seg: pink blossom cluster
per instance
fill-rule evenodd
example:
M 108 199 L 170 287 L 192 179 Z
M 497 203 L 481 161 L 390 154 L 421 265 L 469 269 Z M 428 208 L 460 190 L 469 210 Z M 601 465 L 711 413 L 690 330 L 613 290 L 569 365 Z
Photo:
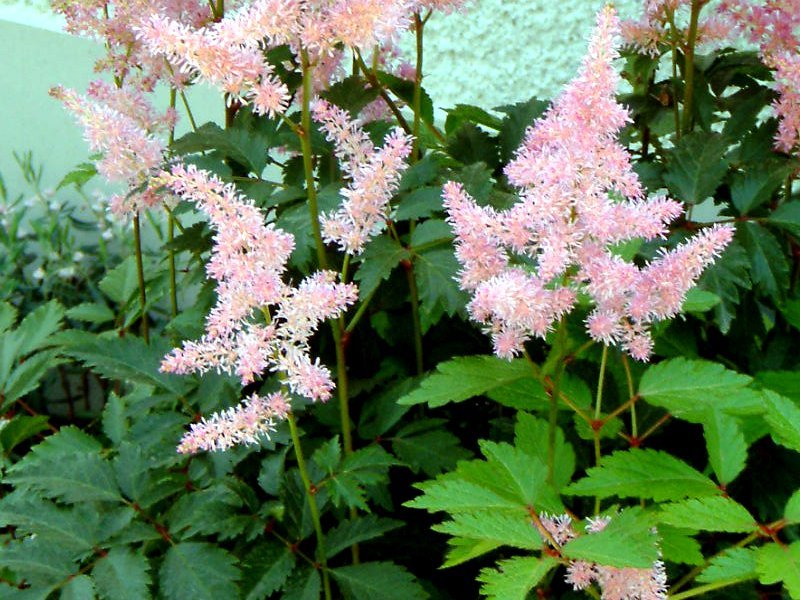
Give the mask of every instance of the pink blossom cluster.
M 358 298 L 355 285 L 338 283 L 336 274 L 329 271 L 318 272 L 306 278 L 294 287 L 282 281 L 287 261 L 294 247 L 293 236 L 265 222 L 261 211 L 237 192 L 233 186 L 194 166 L 177 165 L 168 173 L 162 173 L 157 180 L 185 200 L 194 201 L 209 217 L 212 226 L 216 230 L 211 258 L 207 266 L 208 275 L 217 282 L 217 302 L 207 318 L 205 335 L 197 341 L 187 341 L 164 358 L 162 371 L 182 374 L 212 370 L 237 374 L 246 385 L 266 371 L 277 371 L 293 393 L 315 400 L 328 400 L 334 386 L 328 369 L 310 356 L 309 340 L 321 322 L 338 316 Z
M 625 20 L 621 25 L 622 35 L 626 43 L 642 53 L 657 56 L 661 54 L 663 45 L 669 46 L 674 43 L 684 47 L 688 42 L 689 25 L 686 19 L 691 2 L 687 0 L 644 0 L 644 14 L 638 19 Z M 700 45 L 716 43 L 726 39 L 730 32 L 730 25 L 727 19 L 721 18 L 715 14 L 702 15 L 698 23 L 696 43 Z M 685 7 L 687 11 L 680 11 Z
M 60 87 L 52 88 L 51 95 L 63 102 L 68 110 L 74 114 L 84 129 L 85 137 L 92 151 L 102 153 L 103 157 L 97 163 L 97 171 L 110 182 L 125 182 L 131 190 L 144 184 L 152 171 L 160 166 L 166 146 L 156 134 L 172 126 L 175 119 L 175 111 L 168 111 L 163 115 L 158 115 L 140 91 L 129 86 L 117 88 L 101 81 L 90 84 L 87 95 L 82 96 L 74 91 Z M 119 215 L 157 204 L 159 199 L 153 190 L 148 188 L 143 191 L 115 196 L 112 202 L 112 210 Z
M 264 437 L 269 438 L 270 433 L 274 431 L 275 422 L 285 419 L 291 408 L 287 397 L 279 391 L 264 397 L 253 394 L 236 406 L 213 414 L 192 425 L 189 432 L 184 435 L 177 449 L 182 454 L 195 454 L 201 451 L 222 451 L 243 444 L 257 444 Z
M 339 209 L 320 218 L 324 239 L 328 242 L 337 243 L 343 251 L 353 254 L 359 254 L 367 242 L 381 227 L 387 217 L 389 203 L 398 186 L 401 174 L 408 166 L 407 159 L 411 151 L 411 137 L 406 135 L 398 127 L 389 133 L 382 148 L 376 148 L 362 128 L 359 121 L 351 119 L 345 111 L 323 100 L 313 102 L 312 115 L 325 132 L 328 140 L 332 141 L 343 171 L 350 180 L 348 186 L 342 190 L 343 202 Z
M 478 205 L 459 184 L 451 182 L 444 186 L 444 204 L 456 238 L 456 255 L 462 266 L 461 287 L 474 295 L 467 308 L 472 318 L 486 327 L 498 356 L 509 358 L 522 351 L 524 342 L 531 336 L 544 337 L 558 319 L 571 310 L 582 292 L 595 304 L 587 319 L 588 333 L 599 342 L 619 345 L 638 360 L 648 360 L 653 345 L 649 330 L 652 322 L 677 315 L 686 294 L 699 276 L 732 239 L 733 229 L 726 226 L 709 227 L 674 250 L 666 251 L 642 268 L 615 253 L 616 244 L 637 238 L 652 240 L 666 236 L 668 224 L 682 213 L 681 204 L 661 196 L 648 200 L 626 152 L 617 139 L 617 133 L 629 120 L 628 112 L 614 98 L 618 77 L 612 64 L 617 55 L 615 43 L 620 24 L 612 7 L 602 10 L 580 73 L 543 117 L 530 128 L 513 161 L 505 168 L 509 181 L 520 190 L 518 203 L 504 211 Z
M 664 562 L 656 559 L 651 568 L 622 568 L 602 565 L 582 560 L 573 560 L 568 566 L 565 580 L 577 591 L 586 589 L 596 582 L 601 590 L 601 599 L 606 600 L 667 600 L 667 580 Z M 560 548 L 578 535 L 573 528 L 571 518 L 567 515 L 553 516 L 542 513 L 540 517 L 540 523 Z M 603 530 L 612 519 L 605 517 L 589 518 L 585 530 L 590 535 Z
M 769 0 L 757 3 L 744 0 L 724 0 L 719 7 L 720 13 L 731 21 L 738 31 L 744 34 L 750 41 L 759 45 L 762 59 L 766 65 L 775 70 L 775 86 L 779 96 L 772 106 L 779 118 L 779 127 L 775 140 L 777 149 L 784 152 L 792 152 L 800 147 L 800 0 Z

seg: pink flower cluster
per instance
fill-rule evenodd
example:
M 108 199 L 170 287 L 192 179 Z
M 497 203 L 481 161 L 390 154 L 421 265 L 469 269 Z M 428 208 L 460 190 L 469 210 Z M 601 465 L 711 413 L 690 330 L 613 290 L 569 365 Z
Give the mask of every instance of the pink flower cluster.
M 630 568 L 621 568 L 601 565 L 581 560 L 570 561 L 565 580 L 577 591 L 586 589 L 595 582 L 600 586 L 602 600 L 667 600 L 667 580 L 664 562 L 660 560 L 655 561 L 650 569 Z M 572 526 L 571 518 L 567 515 L 555 516 L 540 514 L 540 520 L 542 525 L 558 545 L 562 546 L 577 536 Z M 610 517 L 589 518 L 586 530 L 589 535 L 603 530 L 610 521 Z
M 581 291 L 589 296 L 595 307 L 586 320 L 590 337 L 607 344 L 617 344 L 638 360 L 647 360 L 653 348 L 649 328 L 653 321 L 669 318 L 679 312 L 683 299 L 698 277 L 731 240 L 734 229 L 724 226 L 711 227 L 641 268 L 615 254 L 615 244 L 636 238 L 655 239 L 667 234 L 667 224 L 682 213 L 681 205 L 662 196 L 648 200 L 626 152 L 615 136 L 629 120 L 628 111 L 614 99 L 618 78 L 612 63 L 617 56 L 615 41 L 620 24 L 612 8 L 602 10 L 580 73 L 542 118 L 527 133 L 523 144 L 506 170 L 509 181 L 520 189 L 520 201 L 505 211 L 479 206 L 458 183 L 444 185 L 444 204 L 456 237 L 456 255 L 462 266 L 461 287 L 474 295 L 468 307 L 471 317 L 486 327 L 498 356 L 509 358 L 522 351 L 524 342 L 531 336 L 544 337 L 558 319 L 573 308 Z
M 159 183 L 166 186 L 184 199 L 193 201 L 207 213 L 216 232 L 211 259 L 207 266 L 208 276 L 217 281 L 217 303 L 207 318 L 206 333 L 200 340 L 186 342 L 167 356 L 162 363 L 162 371 L 183 374 L 213 370 L 236 373 L 246 385 L 267 370 L 279 372 L 283 381 L 294 393 L 315 400 L 328 400 L 334 387 L 329 370 L 309 356 L 309 341 L 321 321 L 338 316 L 358 298 L 355 285 L 336 283 L 336 273 L 325 271 L 318 272 L 306 278 L 296 287 L 289 286 L 282 278 L 295 241 L 291 235 L 264 222 L 263 213 L 248 200 L 237 193 L 234 187 L 195 167 L 178 165 L 158 178 Z
M 74 114 L 84 129 L 85 137 L 92 151 L 103 153 L 103 158 L 97 162 L 97 171 L 110 182 L 124 182 L 131 188 L 136 188 L 145 182 L 151 171 L 160 166 L 166 146 L 155 134 L 173 126 L 176 114 L 170 110 L 164 115 L 157 115 L 142 93 L 129 86 L 118 88 L 102 82 L 95 82 L 90 85 L 85 97 L 72 90 L 57 87 L 51 90 L 51 95 L 62 101 L 66 108 Z M 125 196 L 117 196 L 111 205 L 115 213 L 122 214 L 158 203 L 158 196 L 150 189 Z
M 353 254 L 359 254 L 371 236 L 379 230 L 387 217 L 387 211 L 392 195 L 396 190 L 402 173 L 408 166 L 406 161 L 411 151 L 411 138 L 397 128 L 390 132 L 382 148 L 374 146 L 358 121 L 351 120 L 345 111 L 323 100 L 315 100 L 312 109 L 312 117 L 320 123 L 327 136 L 327 140 L 334 142 L 335 152 L 343 171 L 350 180 L 349 186 L 341 191 L 344 201 L 339 209 L 320 218 L 324 239 L 329 242 L 337 243 L 343 251 Z
M 644 0 L 644 15 L 638 20 L 626 20 L 621 25 L 622 35 L 626 43 L 642 53 L 657 56 L 662 53 L 661 45 L 669 46 L 674 43 L 684 47 L 688 40 L 688 23 L 681 17 L 688 17 L 688 9 L 692 3 L 688 0 Z M 730 32 L 730 25 L 728 21 L 714 14 L 702 15 L 698 23 L 696 43 L 701 45 L 715 43 L 726 39 Z M 681 8 L 686 8 L 685 14 L 681 14 Z
M 287 397 L 281 391 L 263 397 L 253 394 L 237 406 L 214 414 L 192 425 L 189 432 L 184 435 L 177 449 L 182 454 L 195 454 L 201 451 L 223 451 L 240 444 L 256 444 L 264 437 L 268 438 L 274 427 L 275 422 L 285 419 L 291 409 Z
M 800 0 L 768 0 L 756 4 L 745 0 L 724 0 L 719 7 L 720 13 L 731 21 L 739 32 L 743 32 L 750 41 L 759 45 L 762 59 L 766 65 L 775 70 L 775 86 L 780 96 L 772 106 L 779 118 L 779 128 L 775 139 L 777 149 L 788 153 L 800 148 Z

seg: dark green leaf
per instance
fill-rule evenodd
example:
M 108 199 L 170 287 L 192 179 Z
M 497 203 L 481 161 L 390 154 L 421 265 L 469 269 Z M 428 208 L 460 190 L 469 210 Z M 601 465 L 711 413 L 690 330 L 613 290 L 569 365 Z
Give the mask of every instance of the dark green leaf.
M 357 565 L 348 566 L 332 569 L 331 574 L 347 598 L 354 600 L 373 600 L 377 598 L 388 600 L 411 600 L 428 598 L 428 594 L 404 568 L 389 562 L 370 562 Z
M 495 109 L 506 114 L 500 129 L 501 157 L 503 163 L 509 162 L 523 141 L 527 128 L 533 125 L 534 121 L 542 115 L 549 106 L 549 102 L 534 97 L 529 100 L 512 105 L 499 106 Z
M 344 521 L 326 533 L 325 540 L 326 554 L 329 559 L 351 546 L 379 537 L 386 533 L 402 526 L 402 522 L 390 519 L 381 518 L 374 515 L 367 515 Z
M 113 547 L 103 559 L 96 563 L 92 571 L 92 575 L 96 583 L 98 594 L 103 600 L 145 600 L 151 597 L 149 587 L 151 583 L 149 562 L 143 553 L 124 547 Z
M 789 265 L 784 252 L 775 236 L 759 224 L 752 222 L 747 222 L 740 225 L 738 229 L 738 237 L 749 256 L 751 264 L 750 276 L 753 282 L 762 292 L 780 302 L 788 288 L 789 278 Z
M 683 136 L 671 153 L 664 180 L 676 200 L 689 204 L 697 204 L 714 194 L 727 172 L 728 164 L 724 157 L 729 143 L 720 134 L 708 132 L 695 132 Z
M 243 562 L 244 566 L 242 588 L 246 592 L 244 596 L 246 600 L 259 600 L 266 598 L 284 586 L 296 562 L 296 556 L 284 544 L 277 542 L 265 542 L 257 546 L 245 556 Z
M 222 598 L 238 598 L 240 593 L 235 582 L 241 576 L 235 558 L 225 550 L 208 543 L 191 543 L 183 542 L 169 547 L 159 571 L 159 579 L 162 591 L 168 600 L 218 600 Z
M 767 217 L 766 221 L 771 224 L 786 230 L 795 235 L 800 235 L 800 201 L 791 201 L 780 206 Z
M 377 288 L 381 281 L 388 278 L 395 267 L 402 261 L 410 258 L 409 252 L 397 242 L 386 234 L 375 238 L 369 242 L 361 256 L 360 266 L 354 277 L 359 283 L 359 294 L 362 299 L 369 297 Z

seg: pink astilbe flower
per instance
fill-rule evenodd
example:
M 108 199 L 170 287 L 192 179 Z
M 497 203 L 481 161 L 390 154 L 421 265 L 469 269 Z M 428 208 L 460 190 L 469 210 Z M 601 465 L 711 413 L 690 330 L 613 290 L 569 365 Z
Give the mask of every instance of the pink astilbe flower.
M 169 173 L 163 173 L 157 180 L 184 199 L 194 201 L 207 213 L 216 232 L 210 261 L 207 267 L 209 277 L 217 281 L 217 302 L 207 318 L 205 335 L 198 341 L 188 341 L 165 357 L 161 370 L 181 374 L 213 370 L 237 374 L 246 385 L 266 371 L 276 371 L 294 393 L 316 400 L 328 400 L 334 386 L 328 369 L 309 356 L 309 340 L 322 321 L 339 316 L 358 297 L 355 285 L 337 283 L 335 273 L 326 271 L 313 274 L 293 288 L 282 280 L 287 261 L 294 246 L 293 236 L 265 222 L 261 211 L 237 192 L 234 187 L 195 167 L 178 165 Z M 268 316 L 266 325 L 258 321 L 263 315 Z
M 659 559 L 649 568 L 622 568 L 603 565 L 583 560 L 571 560 L 567 566 L 565 581 L 577 591 L 584 590 L 594 583 L 598 584 L 601 590 L 601 599 L 606 600 L 666 600 L 668 587 L 664 562 Z M 577 536 L 577 532 L 573 528 L 571 519 L 568 515 L 552 516 L 542 512 L 539 517 L 542 526 L 558 546 L 557 550 Z M 608 515 L 587 519 L 585 530 L 587 535 L 601 532 L 612 520 Z M 540 532 L 544 541 L 551 544 L 551 540 Z
M 342 169 L 350 179 L 350 183 L 341 193 L 344 198 L 342 206 L 337 210 L 321 217 L 323 236 L 327 242 L 337 243 L 343 251 L 353 254 L 359 254 L 370 237 L 380 228 L 387 217 L 387 211 L 390 200 L 399 183 L 400 175 L 408 167 L 407 159 L 411 151 L 411 138 L 397 128 L 390 132 L 381 148 L 374 147 L 358 121 L 351 121 L 344 111 L 322 100 L 316 100 L 313 109 L 313 118 L 321 124 L 329 140 L 334 142 L 335 152 L 341 163 Z
M 290 409 L 289 401 L 280 391 L 264 397 L 253 394 L 236 406 L 214 414 L 191 426 L 190 431 L 184 435 L 177 449 L 182 454 L 195 454 L 201 451 L 223 451 L 237 445 L 258 444 L 262 438 L 269 438 L 270 433 L 274 431 L 275 422 L 285 419 Z
M 504 212 L 480 206 L 458 184 L 451 182 L 443 186 L 444 205 L 456 238 L 456 255 L 461 265 L 461 287 L 473 294 L 468 313 L 492 336 L 496 355 L 509 358 L 520 352 L 529 336 L 544 337 L 558 319 L 572 309 L 580 291 L 588 295 L 595 307 L 587 319 L 587 330 L 595 341 L 619 345 L 638 360 L 647 360 L 653 347 L 649 332 L 652 322 L 676 315 L 689 288 L 732 238 L 733 228 L 724 226 L 713 227 L 642 268 L 615 255 L 613 245 L 636 238 L 651 240 L 666 237 L 668 224 L 683 212 L 680 204 L 664 197 L 647 199 L 627 151 L 617 142 L 618 131 L 630 121 L 627 110 L 616 101 L 617 74 L 613 67 L 620 24 L 612 8 L 606 8 L 598 15 L 598 23 L 580 73 L 546 113 L 527 131 L 523 144 L 505 170 L 510 182 L 520 189 L 520 201 Z
M 778 93 L 778 98 L 772 106 L 779 120 L 779 125 L 775 140 L 776 149 L 788 153 L 800 149 L 800 0 L 767 0 L 761 3 L 755 3 L 744 0 L 724 0 L 719 7 L 720 14 L 730 20 L 738 31 L 745 35 L 749 41 L 758 44 L 763 62 L 769 67 L 775 70 L 775 88 Z

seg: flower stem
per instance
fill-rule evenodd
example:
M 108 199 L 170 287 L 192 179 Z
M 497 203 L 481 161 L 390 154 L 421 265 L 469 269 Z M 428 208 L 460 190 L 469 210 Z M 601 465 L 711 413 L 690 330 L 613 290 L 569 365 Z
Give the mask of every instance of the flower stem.
M 638 436 L 638 427 L 636 409 L 636 402 L 634 399 L 636 396 L 634 389 L 632 375 L 629 362 L 626 354 L 622 353 L 621 356 L 623 366 L 625 373 L 628 391 L 631 414 L 631 432 L 632 438 L 636 439 Z
M 137 271 L 141 309 L 141 331 L 143 340 L 149 344 L 149 328 L 146 310 L 146 294 L 141 242 L 140 219 L 139 214 L 137 211 L 133 217 L 134 241 Z
M 699 13 L 706 0 L 691 0 L 691 6 L 690 23 L 689 28 L 687 44 L 684 55 L 685 60 L 684 67 L 685 84 L 684 101 L 684 108 L 682 128 L 683 132 L 689 132 L 692 126 L 693 118 L 694 74 L 694 60 L 698 29 Z
M 420 154 L 419 141 L 419 135 L 421 119 L 421 102 L 423 59 L 423 44 L 424 22 L 418 11 L 414 16 L 416 43 L 416 56 L 415 75 L 413 99 L 413 109 L 414 113 L 413 132 L 414 139 L 412 143 L 411 162 L 416 162 L 419 158 Z
M 318 506 L 316 500 L 315 495 L 312 489 L 300 441 L 295 418 L 292 412 L 287 413 L 287 419 L 289 423 L 294 450 L 309 506 L 312 519 L 317 539 L 317 551 L 316 555 L 321 567 L 325 596 L 326 600 L 332 600 L 331 586 L 328 574 L 324 535 L 322 530 Z
M 410 263 L 406 269 L 406 273 L 410 294 L 411 307 L 414 337 L 415 363 L 416 371 L 417 375 L 422 375 L 424 371 L 422 330 L 420 317 L 419 300 L 419 295 L 413 265 Z
M 600 421 L 600 417 L 602 410 L 602 403 L 605 375 L 607 363 L 608 349 L 608 345 L 603 345 L 600 370 L 597 387 L 593 426 L 592 426 L 596 465 L 599 465 L 601 458 L 600 435 L 600 428 L 596 425 Z M 599 515 L 600 507 L 600 496 L 595 499 L 594 513 Z
M 742 577 L 714 582 L 696 587 L 676 594 L 670 594 L 669 597 L 672 600 L 680 600 L 702 595 L 708 592 L 740 583 L 748 580 L 750 577 Z

